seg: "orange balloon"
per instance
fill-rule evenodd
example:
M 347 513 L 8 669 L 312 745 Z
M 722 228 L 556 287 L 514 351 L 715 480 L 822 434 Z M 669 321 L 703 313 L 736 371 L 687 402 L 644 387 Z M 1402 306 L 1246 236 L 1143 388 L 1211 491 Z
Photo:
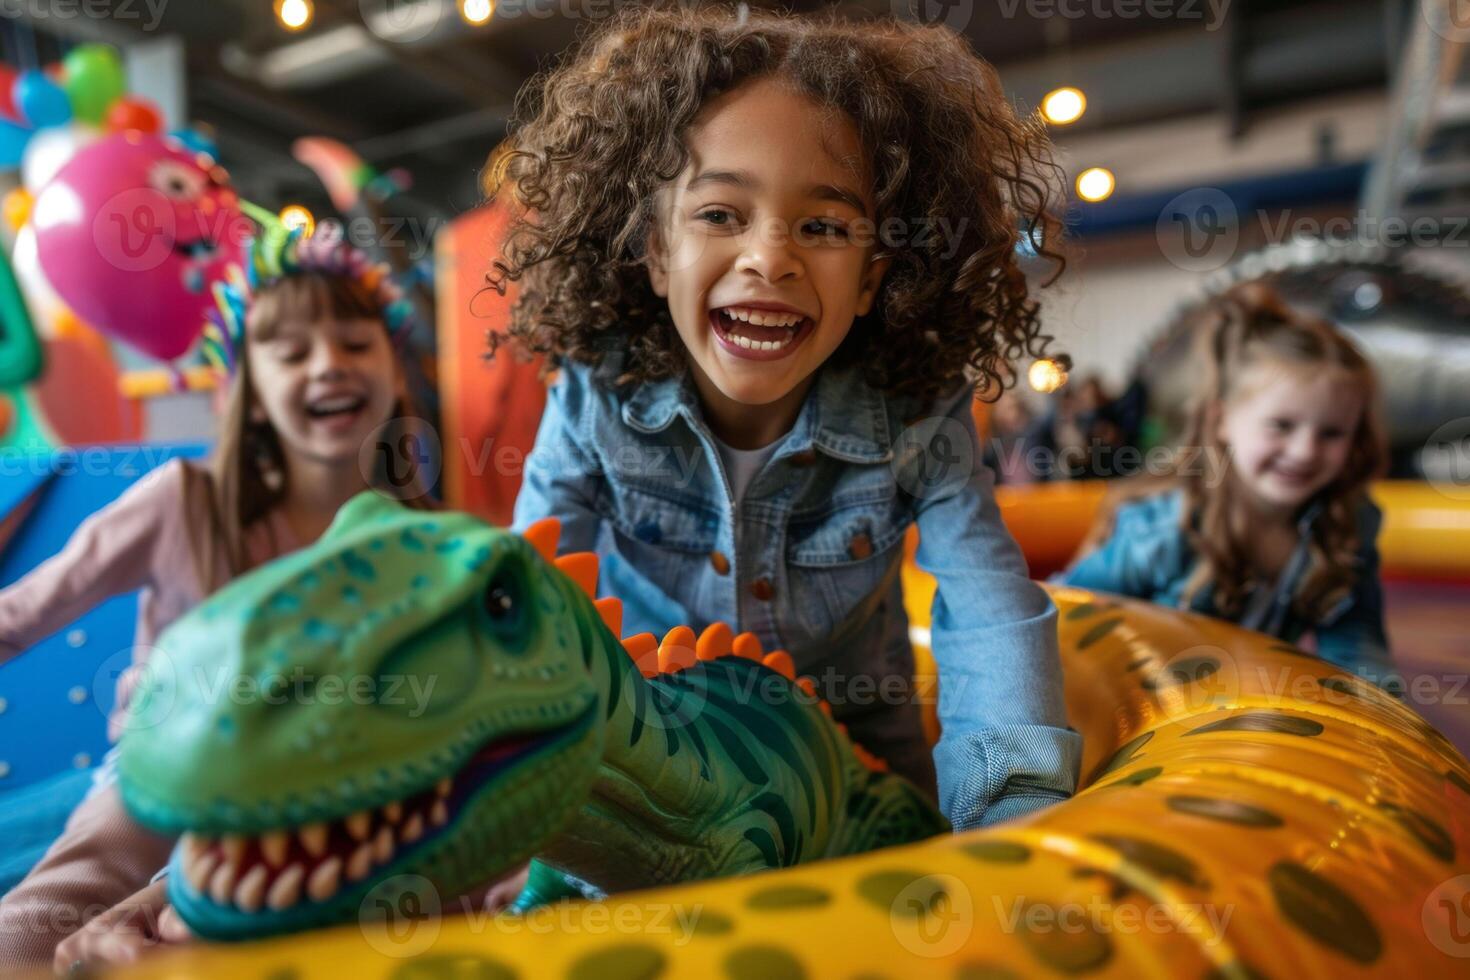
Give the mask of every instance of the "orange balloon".
M 106 130 L 115 133 L 131 130 L 152 134 L 158 133 L 161 128 L 161 116 L 156 106 L 147 99 L 126 96 L 116 99 L 108 110 L 105 119 Z
M 18 187 L 5 194 L 2 205 L 4 218 L 9 228 L 17 232 L 28 220 L 33 203 L 32 195 L 23 188 Z

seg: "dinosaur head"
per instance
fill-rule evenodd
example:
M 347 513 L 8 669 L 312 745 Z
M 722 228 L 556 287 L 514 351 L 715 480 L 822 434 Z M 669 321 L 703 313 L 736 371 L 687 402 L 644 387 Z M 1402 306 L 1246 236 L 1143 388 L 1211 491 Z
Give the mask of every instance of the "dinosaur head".
M 588 793 L 602 749 L 602 696 L 593 673 L 594 649 L 606 632 L 585 590 L 547 561 L 532 541 L 461 514 L 412 511 L 368 491 L 348 503 L 319 543 L 239 578 L 164 632 L 131 707 L 118 765 L 124 802 L 138 820 L 157 831 L 183 834 L 170 865 L 170 898 L 191 929 L 209 938 L 240 938 L 352 920 L 374 887 L 397 875 L 422 875 L 448 900 L 524 860 L 565 822 Z

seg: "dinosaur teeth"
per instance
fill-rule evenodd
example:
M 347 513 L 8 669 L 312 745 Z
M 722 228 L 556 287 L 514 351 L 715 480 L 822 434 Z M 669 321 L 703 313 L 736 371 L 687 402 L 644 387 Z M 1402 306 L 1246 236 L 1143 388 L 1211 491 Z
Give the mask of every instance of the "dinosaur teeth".
M 371 812 L 363 810 L 353 814 L 345 819 L 345 826 L 352 838 L 358 841 L 366 840 L 371 826 Z
M 349 881 L 359 881 L 367 875 L 372 865 L 372 845 L 364 843 L 355 850 L 348 860 L 346 866 L 346 876 Z
M 436 792 L 440 798 L 448 798 L 452 789 L 452 777 L 444 777 L 438 781 L 435 787 Z
M 184 865 L 185 875 L 190 884 L 194 889 L 202 894 L 207 890 L 211 875 L 218 861 L 218 856 L 212 852 L 204 852 L 192 862 Z
M 259 910 L 264 901 L 268 871 L 264 864 L 255 864 L 247 874 L 241 879 L 234 892 L 235 904 L 243 911 L 254 912 Z
M 304 848 L 311 857 L 321 857 L 325 852 L 327 842 L 328 830 L 327 826 L 323 823 L 318 822 L 301 827 L 299 831 L 299 837 Z
M 234 887 L 237 871 L 237 866 L 227 859 L 219 865 L 210 878 L 208 891 L 210 898 L 217 904 L 226 904 L 230 899 Z
M 284 864 L 288 851 L 290 841 L 286 832 L 280 831 L 264 835 L 260 839 L 260 847 L 263 855 L 271 867 L 278 867 Z
M 298 901 L 305 873 L 302 865 L 294 862 L 280 874 L 267 892 L 266 903 L 272 910 L 280 911 L 293 905 Z
M 388 863 L 392 858 L 395 848 L 393 833 L 390 827 L 385 826 L 380 829 L 373 842 L 373 859 L 379 865 Z
M 397 800 L 386 805 L 382 809 L 382 814 L 385 821 L 389 823 L 395 824 L 399 822 L 402 816 L 402 805 Z
M 240 835 L 228 834 L 220 837 L 220 845 L 226 862 L 238 865 L 243 859 L 246 847 L 246 838 Z
M 435 801 L 431 808 L 429 817 L 430 823 L 434 826 L 442 826 L 447 823 L 448 819 L 447 807 L 442 799 Z
M 204 855 L 212 842 L 210 838 L 186 832 L 181 838 L 182 856 L 182 864 L 186 869 Z
M 338 891 L 342 866 L 341 859 L 334 855 L 326 860 L 313 871 L 307 882 L 307 894 L 314 901 L 325 901 Z
M 423 819 L 421 814 L 415 813 L 410 816 L 401 829 L 401 837 L 403 844 L 412 843 L 421 837 L 423 830 Z

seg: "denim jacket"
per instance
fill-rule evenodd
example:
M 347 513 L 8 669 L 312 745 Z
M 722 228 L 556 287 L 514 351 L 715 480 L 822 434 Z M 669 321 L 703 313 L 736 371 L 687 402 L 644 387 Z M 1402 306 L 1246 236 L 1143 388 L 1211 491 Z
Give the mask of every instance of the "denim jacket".
M 1236 619 L 1241 625 L 1295 644 L 1306 631 L 1314 632 L 1318 653 L 1323 659 L 1392 690 L 1395 684 L 1383 623 L 1383 600 L 1376 541 L 1381 522 L 1379 509 L 1366 499 L 1358 514 L 1360 548 L 1356 562 L 1357 580 L 1353 590 L 1316 622 L 1306 620 L 1292 606 L 1308 566 L 1313 529 L 1322 509 L 1320 502 L 1309 505 L 1298 522 L 1298 542 L 1276 582 L 1258 603 L 1247 600 L 1247 611 Z M 1058 577 L 1067 584 L 1144 598 L 1160 604 L 1178 607 L 1197 558 L 1185 538 L 1182 518 L 1183 492 L 1176 490 L 1126 503 L 1117 510 L 1112 536 Z M 1217 616 L 1209 586 L 1199 589 L 1187 607 L 1193 611 Z
M 569 363 L 552 389 L 515 510 L 517 529 L 549 514 L 561 519 L 563 551 L 594 550 L 601 558 L 599 593 L 623 599 L 625 634 L 722 621 L 758 635 L 766 649 L 786 649 L 858 740 L 922 783 L 937 771 L 940 806 L 956 828 L 992 823 L 1065 798 L 1075 790 L 1082 739 L 1066 725 L 1053 603 L 1027 576 L 1024 559 L 998 517 L 991 472 L 981 465 L 968 388 L 924 414 L 866 385 L 856 368 L 822 367 L 789 433 L 749 485 L 735 515 L 724 467 L 688 376 L 617 389 L 618 355 L 594 369 Z M 916 521 L 920 529 L 919 564 L 938 578 L 930 638 L 940 672 L 942 739 L 931 755 L 923 739 L 918 703 L 910 690 L 914 664 L 899 575 L 905 529 Z M 931 456 L 959 464 L 944 485 L 931 491 L 922 472 Z M 931 416 L 913 429 L 904 423 L 917 415 Z

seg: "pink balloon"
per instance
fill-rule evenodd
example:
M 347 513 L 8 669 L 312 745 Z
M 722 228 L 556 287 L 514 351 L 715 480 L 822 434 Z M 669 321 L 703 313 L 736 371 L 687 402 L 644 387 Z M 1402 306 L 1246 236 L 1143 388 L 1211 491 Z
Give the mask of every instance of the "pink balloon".
M 243 266 L 244 247 L 253 228 L 241 213 L 227 174 L 208 156 L 191 152 L 175 139 L 129 131 L 108 137 L 82 148 L 41 191 L 31 212 L 42 270 L 58 294 L 84 322 L 162 360 L 182 356 L 197 337 L 214 302 L 210 289 L 231 264 Z

